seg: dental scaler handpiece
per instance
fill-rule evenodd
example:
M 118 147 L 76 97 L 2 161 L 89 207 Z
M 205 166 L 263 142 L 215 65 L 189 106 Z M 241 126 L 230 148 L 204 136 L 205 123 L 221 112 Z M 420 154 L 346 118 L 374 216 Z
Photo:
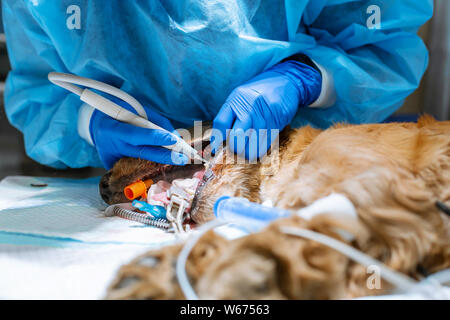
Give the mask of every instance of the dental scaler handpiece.
M 174 144 L 163 147 L 185 155 L 189 158 L 199 160 L 203 162 L 205 160 L 197 153 L 198 152 L 180 137 L 173 133 L 153 123 L 148 120 L 137 115 L 130 111 L 99 95 L 88 89 L 84 89 L 80 97 L 80 100 L 87 103 L 102 112 L 119 121 L 125 122 L 136 126 L 144 128 L 161 130 L 170 134 L 178 141 Z
M 179 136 L 153 123 L 148 120 L 144 109 L 138 101 L 130 95 L 123 91 L 111 85 L 95 80 L 70 74 L 54 72 L 48 73 L 48 79 L 53 83 L 79 96 L 80 100 L 118 121 L 125 122 L 140 127 L 144 128 L 161 130 L 170 134 L 176 139 L 176 143 L 168 146 L 161 146 L 163 147 L 185 155 L 190 159 L 198 160 L 205 163 L 207 161 L 201 157 L 198 152 Z M 114 96 L 128 103 L 138 113 L 136 114 L 118 105 L 112 101 L 88 89 L 89 88 L 94 89 Z M 78 86 L 88 87 L 82 88 Z

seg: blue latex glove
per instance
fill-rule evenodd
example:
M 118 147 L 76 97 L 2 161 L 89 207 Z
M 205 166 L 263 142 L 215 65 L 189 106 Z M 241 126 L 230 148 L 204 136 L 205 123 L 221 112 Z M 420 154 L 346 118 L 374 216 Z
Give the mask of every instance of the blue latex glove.
M 271 135 L 271 129 L 281 130 L 291 122 L 299 107 L 307 106 L 314 102 L 320 94 L 322 81 L 320 73 L 314 68 L 299 62 L 290 60 L 276 65 L 235 89 L 230 95 L 213 121 L 213 128 L 219 130 L 222 134 L 222 141 L 213 136 L 211 140 L 213 151 L 227 138 L 227 130 L 230 128 L 228 145 L 232 151 L 251 160 L 264 155 L 277 135 Z M 267 133 L 261 135 L 259 129 L 267 129 Z M 249 129 L 257 129 L 252 131 L 244 132 Z
M 123 157 L 139 158 L 160 163 L 182 165 L 186 164 L 188 160 L 186 156 L 161 147 L 159 146 L 175 144 L 176 140 L 171 135 L 163 131 L 143 128 L 115 120 L 96 109 L 91 117 L 89 129 L 95 146 L 99 154 L 100 159 L 107 170 L 111 169 L 115 162 Z M 177 134 L 175 130 L 168 119 L 149 109 L 145 108 L 147 116 L 150 121 L 171 132 Z M 114 102 L 134 112 L 130 106 L 122 101 L 114 100 Z

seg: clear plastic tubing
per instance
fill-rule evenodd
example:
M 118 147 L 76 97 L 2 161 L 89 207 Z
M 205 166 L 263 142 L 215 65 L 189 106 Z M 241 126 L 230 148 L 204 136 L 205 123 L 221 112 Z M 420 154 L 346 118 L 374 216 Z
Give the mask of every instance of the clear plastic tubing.
M 236 197 L 222 196 L 215 202 L 214 209 L 214 213 L 217 218 L 240 226 L 250 232 L 256 232 L 260 230 L 276 219 L 288 217 L 292 215 L 292 211 L 269 207 L 254 203 L 244 198 Z

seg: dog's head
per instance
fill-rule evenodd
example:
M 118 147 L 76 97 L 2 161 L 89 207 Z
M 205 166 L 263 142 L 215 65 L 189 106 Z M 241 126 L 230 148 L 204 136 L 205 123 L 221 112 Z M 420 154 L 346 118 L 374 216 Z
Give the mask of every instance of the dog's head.
M 99 191 L 102 198 L 109 205 L 120 203 L 131 202 L 125 196 L 123 191 L 125 187 L 139 180 L 144 180 L 151 179 L 155 183 L 161 180 L 171 183 L 174 179 L 187 178 L 191 178 L 195 172 L 206 170 L 205 165 L 201 164 L 188 164 L 184 166 L 161 164 L 142 159 L 130 158 L 123 158 L 115 163 L 114 167 L 105 174 L 101 179 L 99 186 Z M 209 145 L 211 123 L 205 123 L 203 126 L 203 131 L 201 136 L 186 140 L 194 147 L 201 145 L 203 157 L 208 160 L 212 165 L 213 173 L 213 178 L 208 181 L 202 181 L 202 192 L 197 192 L 193 202 L 192 212 L 197 213 L 191 216 L 195 222 L 202 222 L 212 218 L 212 206 L 216 198 L 222 194 L 218 188 L 219 184 L 218 181 L 222 181 L 222 177 L 226 175 L 233 168 L 233 164 L 221 165 L 226 162 L 222 160 L 226 153 L 219 152 L 215 155 L 211 154 L 211 149 Z M 195 207 L 202 206 L 202 210 L 194 210 Z M 192 127 L 190 131 L 194 131 Z
M 213 204 L 220 196 L 225 195 L 245 196 L 247 198 L 252 197 L 248 190 L 256 190 L 258 182 L 250 178 L 254 175 L 252 171 L 256 165 L 250 166 L 247 164 L 238 165 L 228 160 L 230 156 L 235 157 L 228 149 L 223 149 L 213 156 L 209 157 L 210 161 L 206 168 L 203 164 L 189 164 L 184 166 L 166 165 L 152 162 L 147 160 L 131 158 L 123 158 L 118 161 L 111 170 L 106 173 L 101 179 L 99 187 L 100 194 L 103 200 L 108 204 L 112 204 L 130 202 L 125 196 L 123 191 L 126 186 L 139 180 L 144 180 L 151 179 L 155 183 L 161 180 L 171 183 L 174 179 L 187 178 L 192 177 L 194 173 L 203 170 L 207 171 L 199 185 L 192 204 L 191 212 L 191 216 L 196 223 L 203 223 L 213 218 Z M 207 144 L 204 149 L 204 153 L 210 152 Z
M 204 166 L 200 164 L 193 164 L 184 166 L 166 165 L 157 163 L 142 159 L 130 158 L 123 158 L 116 162 L 113 168 L 106 173 L 101 179 L 99 186 L 100 195 L 107 204 L 112 204 L 130 202 L 125 196 L 123 192 L 124 188 L 128 185 L 139 180 L 144 180 L 151 179 L 155 182 L 162 180 L 170 182 L 178 178 L 184 178 L 191 177 L 197 171 L 204 169 Z
M 202 138 L 202 146 L 203 156 L 210 161 L 206 167 L 202 164 L 189 164 L 184 166 L 166 165 L 141 159 L 129 158 L 122 158 L 101 179 L 99 188 L 102 199 L 109 204 L 129 202 L 122 191 L 128 185 L 139 180 L 152 179 L 154 183 L 162 180 L 171 182 L 175 179 L 192 177 L 195 172 L 202 170 L 206 171 L 193 200 L 191 211 L 191 218 L 198 223 L 203 223 L 213 218 L 213 205 L 218 198 L 225 195 L 246 198 L 255 202 L 260 202 L 260 189 L 261 183 L 268 171 L 273 171 L 272 158 L 276 159 L 288 143 L 289 137 L 293 130 L 287 128 L 280 134 L 278 154 L 269 152 L 265 159 L 270 161 L 259 161 L 255 163 L 251 163 L 247 160 L 240 158 L 230 151 L 226 146 L 212 155 L 207 135 Z M 192 144 L 198 144 L 198 141 L 191 141 Z

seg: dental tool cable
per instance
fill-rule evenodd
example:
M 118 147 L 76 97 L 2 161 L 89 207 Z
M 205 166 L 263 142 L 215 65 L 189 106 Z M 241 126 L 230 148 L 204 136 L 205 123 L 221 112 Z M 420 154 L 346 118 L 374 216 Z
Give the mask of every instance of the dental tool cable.
M 425 294 L 431 295 L 430 291 L 425 289 L 430 289 L 430 286 L 423 288 L 419 288 L 420 284 L 425 283 L 430 284 L 434 288 L 450 280 L 450 269 L 441 271 L 430 276 L 422 282 L 418 282 L 413 279 L 391 269 L 379 261 L 365 254 L 342 242 L 328 236 L 310 230 L 291 227 L 281 227 L 280 229 L 283 233 L 315 241 L 331 248 L 341 253 L 364 266 L 377 266 L 380 270 L 380 276 L 393 285 L 401 291 L 406 292 L 417 288 L 422 290 Z M 178 257 L 176 264 L 176 275 L 181 289 L 187 300 L 198 300 L 198 297 L 189 281 L 186 270 L 186 263 L 190 253 L 202 236 L 207 232 L 217 227 L 232 223 L 218 220 L 213 220 L 200 227 L 197 234 L 190 237 L 186 242 Z
M 370 266 L 377 266 L 380 270 L 380 276 L 395 286 L 398 291 L 405 293 L 416 290 L 433 298 L 434 291 L 450 280 L 450 268 L 433 274 L 424 280 L 419 282 L 403 274 L 391 269 L 379 261 L 344 243 L 326 235 L 309 230 L 292 227 L 281 227 L 280 229 L 283 233 L 315 241 L 331 248 L 345 255 L 356 262 L 367 267 Z
M 81 97 L 84 90 L 77 85 L 93 89 L 109 94 L 118 98 L 126 102 L 136 111 L 138 115 L 148 120 L 145 110 L 141 104 L 133 97 L 127 93 L 113 86 L 103 82 L 88 78 L 78 76 L 70 74 L 54 72 L 50 72 L 48 75 L 48 79 L 54 84 L 59 86 Z M 92 107 L 97 108 L 96 105 Z M 99 110 L 105 113 L 105 111 Z
M 61 87 L 79 96 L 80 100 L 88 104 L 94 108 L 119 121 L 128 123 L 143 128 L 161 130 L 171 135 L 176 139 L 176 143 L 162 147 L 182 153 L 190 159 L 196 159 L 205 162 L 198 152 L 179 136 L 149 121 L 144 108 L 135 98 L 123 91 L 111 85 L 95 80 L 70 74 L 54 72 L 49 72 L 48 77 L 49 81 L 56 85 Z M 78 86 L 94 89 L 114 96 L 126 102 L 136 111 L 138 115 L 120 106 L 108 99 L 88 89 L 83 89 Z
M 312 240 L 327 246 L 341 253 L 364 266 L 377 266 L 380 270 L 380 274 L 384 279 L 403 291 L 407 291 L 411 289 L 416 285 L 416 281 L 404 275 L 389 268 L 377 260 L 344 243 L 326 235 L 309 230 L 291 227 L 281 227 L 280 229 L 283 233 Z
M 445 269 L 432 274 L 427 277 L 424 281 L 426 281 L 430 280 L 436 282 L 440 284 L 446 284 L 450 285 L 450 268 Z

